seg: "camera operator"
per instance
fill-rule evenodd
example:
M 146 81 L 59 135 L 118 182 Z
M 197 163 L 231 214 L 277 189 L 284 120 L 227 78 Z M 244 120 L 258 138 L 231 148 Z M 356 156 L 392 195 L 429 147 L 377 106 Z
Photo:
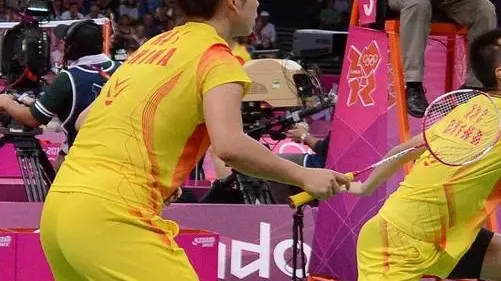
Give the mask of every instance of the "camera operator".
M 76 136 L 75 123 L 78 116 L 99 94 L 102 87 L 113 72 L 121 65 L 113 61 L 103 53 L 103 39 L 101 27 L 90 20 L 86 20 L 67 25 L 59 25 L 54 28 L 54 32 L 57 37 L 64 41 L 63 70 L 58 74 L 53 82 L 45 89 L 38 100 L 27 97 L 22 97 L 17 100 L 25 105 L 15 102 L 13 95 L 0 95 L 0 111 L 4 112 L 18 122 L 30 127 L 37 127 L 42 124 L 47 124 L 55 116 L 63 120 L 62 127 L 67 136 L 68 149 L 71 146 Z M 64 157 L 67 153 L 64 148 L 60 152 L 60 157 Z

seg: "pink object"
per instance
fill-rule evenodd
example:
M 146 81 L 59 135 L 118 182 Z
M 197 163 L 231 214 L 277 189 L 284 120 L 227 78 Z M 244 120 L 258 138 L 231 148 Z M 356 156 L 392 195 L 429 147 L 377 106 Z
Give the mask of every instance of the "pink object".
M 332 135 L 327 163 L 327 167 L 343 172 L 355 171 L 382 159 L 389 149 L 398 144 L 400 140 L 399 135 L 398 116 L 395 104 L 395 88 L 390 78 L 393 71 L 387 61 L 388 53 L 388 38 L 384 31 L 377 31 L 352 26 L 349 31 L 348 39 L 338 95 L 338 102 L 332 128 Z M 311 274 L 323 276 L 335 276 L 337 280 L 348 281 L 357 280 L 356 242 L 358 233 L 365 222 L 377 212 L 385 200 L 398 186 L 404 174 L 399 172 L 369 197 L 360 197 L 345 195 L 335 197 L 320 205 L 316 223 L 313 249 L 314 253 L 309 271 Z M 426 51 L 425 88 L 427 97 L 430 102 L 445 92 L 446 47 L 447 37 L 434 37 L 429 39 Z M 457 37 L 457 59 L 454 63 L 454 88 L 458 87 L 464 80 L 466 69 L 465 47 L 462 38 Z M 370 81 L 367 70 L 372 69 L 365 64 L 376 66 L 374 91 L 364 96 L 368 97 L 363 104 L 359 95 L 353 95 L 359 87 L 368 87 Z M 421 119 L 409 117 L 411 136 L 421 132 Z M 368 174 L 358 176 L 357 180 L 363 180 Z M 356 100 L 350 99 L 356 96 Z
M 42 148 L 46 154 L 48 158 L 49 161 L 54 165 L 57 158 L 59 154 L 60 149 L 62 144 L 60 143 L 54 143 L 46 140 L 42 140 L 41 143 Z
M 367 25 L 376 22 L 377 8 L 377 0 L 360 0 L 358 1 L 359 9 L 359 21 L 360 25 Z
M 33 229 L 27 230 L 16 230 L 0 229 L 0 280 L 5 281 L 30 281 L 35 279 L 38 281 L 54 281 L 49 267 L 42 250 L 38 233 L 34 233 Z M 176 241 L 186 252 L 190 261 L 199 277 L 200 281 L 214 281 L 217 279 L 219 235 L 211 232 L 200 230 L 181 230 L 180 234 L 176 237 Z
M 386 113 L 388 106 L 388 73 L 387 69 L 388 59 L 388 54 L 386 50 L 388 42 L 385 34 L 368 29 L 356 27 L 352 27 L 349 33 L 359 33 L 359 36 L 350 36 L 348 39 L 339 88 L 338 103 L 335 114 L 339 118 L 349 120 L 351 129 L 358 134 L 362 134 L 374 121 L 378 117 Z M 346 149 L 345 146 L 338 142 L 336 146 L 340 149 Z M 334 127 L 340 124 L 333 122 Z M 336 127 L 331 129 L 335 131 Z
M 324 74 L 320 76 L 320 82 L 323 89 L 327 94 L 331 89 L 334 84 L 339 84 L 340 76 L 338 75 L 328 74 Z
M 7 281 L 14 281 L 16 277 L 15 273 L 16 273 L 15 267 L 16 263 L 15 255 L 16 257 L 16 246 L 15 235 L 11 233 L 0 233 L 0 275 L 1 279 Z
M 218 253 L 219 235 L 211 232 L 200 230 L 191 230 L 183 229 L 175 239 L 179 246 L 185 250 L 189 258 L 191 263 L 198 275 L 200 281 L 213 281 L 217 280 L 218 258 Z
M 8 143 L 1 147 L 0 148 L 0 156 L 2 160 L 0 163 L 0 178 L 20 178 L 21 176 L 19 168 L 19 164 L 17 159 L 16 152 L 14 147 L 12 143 Z

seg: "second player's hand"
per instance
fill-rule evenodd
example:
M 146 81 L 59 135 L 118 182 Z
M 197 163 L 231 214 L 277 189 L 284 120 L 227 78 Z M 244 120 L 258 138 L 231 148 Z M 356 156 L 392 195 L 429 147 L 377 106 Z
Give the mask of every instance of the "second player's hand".
M 366 196 L 370 195 L 370 192 L 367 187 L 363 182 L 357 181 L 359 182 L 352 182 L 349 189 L 348 188 L 348 193 L 358 196 Z
M 327 169 L 307 169 L 306 174 L 305 172 L 302 188 L 313 196 L 320 199 L 327 199 L 333 195 L 341 192 L 345 192 L 349 187 L 350 182 L 348 178 L 344 175 Z

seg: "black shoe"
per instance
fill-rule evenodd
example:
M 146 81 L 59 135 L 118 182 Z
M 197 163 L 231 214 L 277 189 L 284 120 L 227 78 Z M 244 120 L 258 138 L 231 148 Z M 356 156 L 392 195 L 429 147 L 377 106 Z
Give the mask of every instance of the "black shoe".
M 407 104 L 407 108 L 408 114 L 416 118 L 422 118 L 424 115 L 425 111 L 428 106 L 429 105 L 427 100 L 426 100 L 424 88 L 421 86 L 417 86 L 419 87 L 408 87 L 406 90 Z

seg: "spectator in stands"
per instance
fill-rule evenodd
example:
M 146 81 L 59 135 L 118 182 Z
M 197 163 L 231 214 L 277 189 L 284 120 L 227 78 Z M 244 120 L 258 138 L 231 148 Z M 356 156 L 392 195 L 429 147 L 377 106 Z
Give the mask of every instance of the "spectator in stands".
M 154 14 L 154 17 L 156 21 L 160 27 L 163 31 L 167 31 L 171 29 L 174 26 L 169 26 L 169 22 L 167 14 L 167 9 L 165 6 L 161 6 L 159 7 L 158 7 Z
M 125 35 L 118 33 L 112 36 L 111 43 L 111 52 L 113 60 L 123 62 L 134 52 L 141 46 L 133 36 Z
M 114 10 L 118 7 L 117 6 L 112 0 L 97 0 L 97 3 L 100 9 L 100 13 L 106 15 L 107 15 L 111 12 L 116 11 Z M 117 0 L 116 2 L 118 2 Z
M 61 20 L 77 20 L 84 19 L 84 17 L 79 11 L 79 7 L 78 3 L 73 2 L 75 3 L 71 3 L 68 11 L 63 12 L 61 16 Z
M 404 74 L 406 85 L 407 107 L 409 115 L 419 118 L 422 118 L 428 103 L 423 85 L 424 72 L 425 50 L 430 29 L 430 24 L 432 16 L 432 2 L 437 4 L 437 8 L 441 9 L 449 17 L 459 24 L 468 26 L 468 41 L 471 42 L 479 35 L 496 27 L 496 17 L 495 8 L 489 0 L 457 0 L 449 1 L 441 0 L 437 1 L 423 0 L 389 0 L 389 7 L 393 10 L 400 12 L 400 26 L 402 53 L 404 68 Z M 473 74 L 469 66 L 464 87 L 483 87 L 481 83 Z
M 118 33 L 122 34 L 123 35 L 132 36 L 134 32 L 134 31 L 131 25 L 131 20 L 129 16 L 127 15 L 123 15 L 119 17 L 118 24 Z
M 78 9 L 79 11 L 81 10 L 83 6 L 84 0 L 62 0 L 63 11 L 64 10 L 70 10 L 71 6 L 71 5 L 76 3 L 78 5 Z M 29 1 L 31 0 L 27 0 Z
M 146 13 L 143 17 L 143 24 L 145 28 L 146 32 L 146 36 L 149 38 L 151 38 L 163 32 L 162 31 L 157 25 L 156 26 L 155 20 L 152 14 L 148 13 Z
M 98 5 L 96 4 L 92 4 L 90 7 L 90 12 L 86 17 L 87 19 L 91 19 L 104 18 L 104 15 L 100 13 L 100 10 Z
M 124 3 L 119 6 L 119 13 L 118 11 L 119 16 L 127 15 L 131 20 L 135 22 L 139 19 L 139 3 L 135 0 L 125 0 Z
M 257 42 L 256 49 L 274 49 L 276 46 L 276 30 L 274 25 L 269 21 L 270 17 L 270 13 L 266 11 L 262 11 L 258 19 L 256 26 L 254 30 L 256 36 Z
M 60 20 L 62 15 L 63 11 L 62 1 L 60 0 L 56 0 L 53 2 L 54 14 L 54 19 L 56 20 Z
M 155 11 L 162 3 L 162 1 L 160 0 L 147 0 L 146 12 Z
M 179 23 L 177 22 L 179 19 L 180 15 L 178 15 L 178 12 L 175 3 L 169 0 L 165 0 L 164 2 L 166 2 L 166 7 L 167 25 L 166 30 L 169 30 L 175 27 Z
M 146 31 L 144 25 L 140 24 L 137 24 L 135 27 L 134 38 L 138 43 L 140 45 L 144 44 L 144 43 L 150 38 L 146 37 Z

